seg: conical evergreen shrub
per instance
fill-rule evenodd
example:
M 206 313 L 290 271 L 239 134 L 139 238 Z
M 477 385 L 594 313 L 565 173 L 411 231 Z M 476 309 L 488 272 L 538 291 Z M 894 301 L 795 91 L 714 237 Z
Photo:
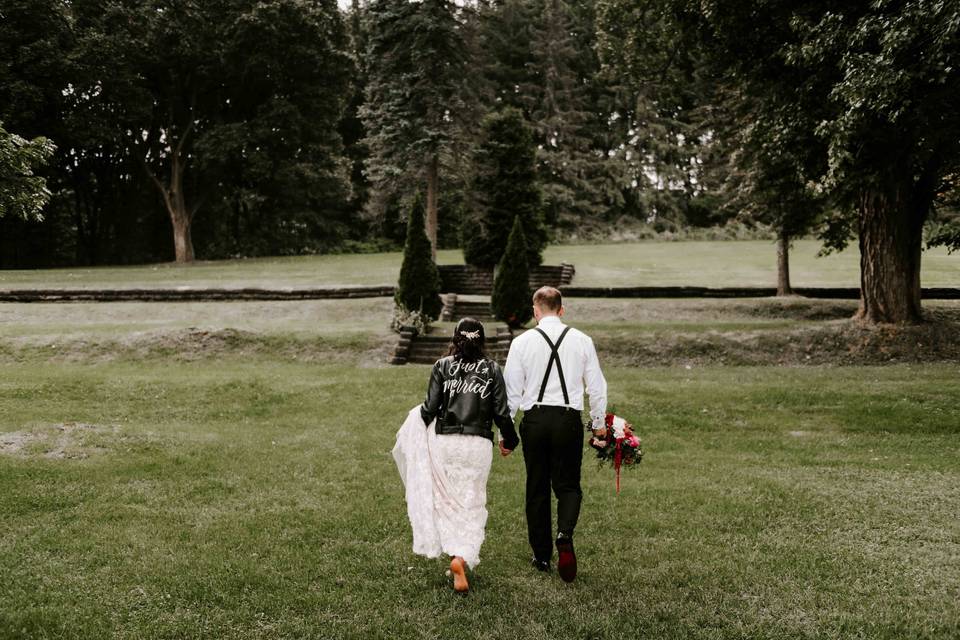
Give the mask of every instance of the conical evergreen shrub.
M 494 316 L 512 327 L 518 327 L 527 323 L 533 314 L 529 281 L 529 269 L 527 263 L 527 246 L 523 226 L 518 215 L 514 220 L 504 253 L 496 270 L 491 301 L 491 308 Z
M 442 308 L 440 293 L 441 282 L 438 268 L 432 258 L 431 244 L 426 234 L 424 224 L 424 205 L 419 193 L 414 201 L 409 217 L 402 265 L 395 298 L 397 305 L 407 312 L 420 311 L 431 319 L 438 319 Z

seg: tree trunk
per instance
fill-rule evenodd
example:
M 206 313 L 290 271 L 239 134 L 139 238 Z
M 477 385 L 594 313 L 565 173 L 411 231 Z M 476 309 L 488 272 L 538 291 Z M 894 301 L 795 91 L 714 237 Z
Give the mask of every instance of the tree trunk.
M 918 199 L 908 187 L 900 186 L 887 191 L 869 190 L 861 194 L 859 206 L 859 237 L 861 276 L 860 306 L 856 318 L 869 323 L 914 323 L 922 320 L 920 270 L 921 264 L 922 228 L 931 204 L 921 195 Z
M 75 252 L 77 264 L 94 264 L 89 261 L 90 249 L 88 242 L 88 236 L 84 219 L 84 208 L 79 184 L 80 180 L 74 173 L 74 185 L 73 189 L 74 197 L 74 221 L 77 229 L 78 243 L 77 241 Z
M 194 125 L 192 121 L 184 127 L 182 134 L 169 151 L 170 172 L 169 187 L 151 170 L 146 160 L 145 154 L 140 154 L 139 159 L 147 174 L 161 193 L 171 222 L 175 252 L 175 262 L 180 263 L 189 263 L 194 261 L 194 249 L 192 239 L 192 221 L 198 205 L 188 208 L 184 191 L 184 178 L 185 168 L 183 159 L 186 155 L 185 144 L 191 133 Z
M 437 208 L 439 173 L 439 164 L 437 156 L 433 156 L 429 162 L 427 172 L 427 186 L 426 209 L 425 227 L 426 233 L 431 243 L 432 259 L 436 262 L 437 244 L 438 214 Z
M 171 176 L 170 187 L 164 193 L 165 201 L 172 225 L 175 253 L 175 262 L 180 263 L 189 263 L 194 261 L 194 251 L 191 228 L 192 222 L 192 215 L 186 204 L 186 200 L 183 188 L 183 166 L 178 153 L 174 152 L 171 156 Z
M 777 296 L 789 296 L 794 294 L 790 283 L 789 262 L 789 258 L 790 238 L 787 232 L 781 230 L 777 242 L 777 263 L 778 267 L 777 286 Z
M 175 250 L 175 259 L 177 263 L 188 263 L 194 261 L 194 254 L 190 221 L 179 215 L 175 216 L 171 213 Z

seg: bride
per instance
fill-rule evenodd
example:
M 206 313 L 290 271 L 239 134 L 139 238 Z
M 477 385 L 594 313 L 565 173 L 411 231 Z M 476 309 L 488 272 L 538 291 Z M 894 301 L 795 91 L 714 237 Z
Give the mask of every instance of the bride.
M 507 456 L 519 443 L 509 412 L 501 367 L 484 353 L 485 336 L 482 322 L 464 317 L 455 328 L 447 356 L 437 361 L 433 368 L 424 402 L 410 411 L 398 434 L 393 454 L 405 485 L 408 513 L 413 531 L 413 551 L 432 559 L 444 552 L 452 557 L 450 568 L 456 591 L 463 593 L 469 590 L 466 569 L 477 566 L 487 518 L 486 485 L 492 461 L 493 423 L 500 429 L 500 455 Z

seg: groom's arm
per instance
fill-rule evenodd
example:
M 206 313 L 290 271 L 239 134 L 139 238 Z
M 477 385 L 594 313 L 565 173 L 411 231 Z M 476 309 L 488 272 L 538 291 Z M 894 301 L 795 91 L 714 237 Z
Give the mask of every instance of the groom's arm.
M 600 366 L 594 343 L 591 338 L 587 337 L 586 360 L 584 370 L 584 382 L 589 399 L 592 428 L 596 430 L 605 428 L 605 420 L 607 408 L 607 384 L 602 372 Z
M 509 414 L 511 419 L 515 419 L 517 413 L 522 403 L 522 395 L 525 379 L 517 340 L 513 340 L 510 346 L 503 375 L 505 380 L 507 401 L 509 408 Z

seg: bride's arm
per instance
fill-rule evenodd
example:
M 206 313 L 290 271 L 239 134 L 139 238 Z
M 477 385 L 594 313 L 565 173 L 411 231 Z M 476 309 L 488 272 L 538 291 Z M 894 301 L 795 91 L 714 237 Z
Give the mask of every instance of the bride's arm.
M 519 443 L 519 438 L 516 433 L 513 420 L 510 415 L 504 378 L 499 366 L 494 366 L 494 392 L 492 396 L 494 403 L 494 421 L 501 434 L 504 449 L 513 450 Z
M 424 424 L 428 426 L 440 411 L 442 399 L 442 373 L 439 360 L 433 367 L 427 391 L 426 396 L 420 410 Z

